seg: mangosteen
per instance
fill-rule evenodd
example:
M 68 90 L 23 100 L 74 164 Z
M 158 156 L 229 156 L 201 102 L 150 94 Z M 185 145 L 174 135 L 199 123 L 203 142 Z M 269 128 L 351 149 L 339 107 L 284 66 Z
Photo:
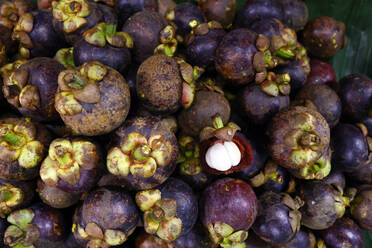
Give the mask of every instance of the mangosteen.
M 308 165 L 313 164 L 324 154 L 329 146 L 330 138 L 330 130 L 326 121 L 322 115 L 316 111 L 308 108 L 298 106 L 294 106 L 284 110 L 275 115 L 270 122 L 267 130 L 267 134 L 270 140 L 268 149 L 273 160 L 283 167 L 291 169 L 302 168 Z
M 225 95 L 212 91 L 202 90 L 195 93 L 195 97 L 190 107 L 181 111 L 178 116 L 178 122 L 182 131 L 187 135 L 194 136 L 199 136 L 200 131 L 207 126 L 213 126 L 213 119 L 217 116 L 221 117 L 223 124 L 227 124 L 227 123 L 230 118 L 230 114 L 231 110 L 230 105 L 228 101 L 224 96 Z
M 328 176 L 331 171 L 331 152 L 329 147 L 326 151 L 318 160 L 311 164 L 307 164 L 306 166 L 302 168 L 288 169 L 289 172 L 295 177 L 301 179 L 309 180 L 313 180 L 315 179 L 320 180 Z
M 348 172 L 352 172 L 358 170 L 367 161 L 369 152 L 368 144 L 366 138 L 363 133 L 361 129 L 355 125 L 341 123 L 333 128 L 331 138 L 331 146 L 333 151 L 332 158 L 332 165 L 336 168 Z
M 370 114 L 372 107 L 371 100 L 372 102 L 372 80 L 368 76 L 361 74 L 352 74 L 345 77 L 340 80 L 340 88 L 338 93 L 342 102 L 343 108 L 343 116 L 349 120 L 353 122 L 358 122 L 362 121 L 367 118 Z
M 263 240 L 273 245 L 282 245 L 290 241 L 300 229 L 301 223 L 301 214 L 298 210 L 301 205 L 301 200 L 297 198 L 293 199 L 287 194 L 280 194 L 268 191 L 259 197 L 259 204 L 257 217 L 252 227 L 253 231 Z
M 127 192 L 120 188 L 115 188 L 101 187 L 89 193 L 81 206 L 76 209 L 74 214 L 72 231 L 79 244 L 84 247 L 106 247 L 115 246 L 123 244 L 134 231 L 140 219 L 139 213 L 135 203 L 131 196 Z
M 258 174 L 253 177 L 249 179 L 250 183 L 253 187 L 259 187 L 260 191 L 271 191 L 277 193 L 283 192 L 290 188 L 290 187 L 294 182 L 290 183 L 291 179 L 292 180 L 287 170 L 279 166 L 271 160 L 268 160 L 266 163 L 264 168 Z
M 303 228 L 300 229 L 290 241 L 283 245 L 277 247 L 280 248 L 312 248 L 316 247 L 316 238 L 312 232 L 308 230 L 303 230 Z
M 178 248 L 199 248 L 212 247 L 210 243 L 210 239 L 206 236 L 205 231 L 202 225 L 198 223 L 196 223 L 191 231 L 186 234 L 182 236 L 181 236 L 171 243 L 171 247 Z
M 372 155 L 371 151 L 372 151 L 370 148 L 369 153 L 368 160 L 360 167 L 356 170 L 348 174 L 351 178 L 359 182 L 367 184 L 372 184 Z M 371 138 L 369 137 L 367 137 L 368 143 L 372 144 Z
M 165 18 L 156 12 L 146 10 L 138 12 L 129 18 L 125 23 L 122 29 L 126 33 L 134 39 L 133 56 L 134 62 L 141 63 L 149 57 L 153 55 L 155 48 L 161 44 L 160 36 L 160 32 L 167 26 L 167 22 Z
M 13 30 L 12 38 L 19 41 L 19 53 L 23 58 L 46 57 L 51 57 L 55 54 L 57 50 L 65 46 L 65 41 L 59 37 L 58 33 L 54 30 L 53 25 L 53 16 L 51 12 L 46 10 L 37 10 L 31 12 L 22 14 L 19 19 Z
M 81 35 L 87 30 L 94 27 L 97 24 L 101 22 L 107 22 L 116 25 L 117 23 L 117 19 L 116 15 L 111 7 L 100 4 L 89 2 L 86 0 L 63 0 L 52 3 L 53 10 L 52 11 L 54 19 L 53 21 L 53 25 L 60 37 L 64 37 L 67 42 L 71 45 L 74 45 L 77 41 L 81 39 Z
M 232 246 L 244 243 L 248 236 L 248 230 L 252 225 L 256 218 L 258 210 L 258 204 L 256 196 L 252 188 L 245 182 L 238 179 L 224 178 L 216 181 L 207 187 L 203 192 L 200 203 L 201 209 L 201 220 L 204 226 L 208 231 L 211 239 L 216 245 L 227 246 Z
M 1 141 L 0 146 L 0 177 L 4 179 L 20 181 L 33 179 L 37 177 L 39 173 L 39 166 L 43 159 L 46 153 L 46 150 L 49 145 L 51 138 L 49 133 L 45 127 L 26 118 L 2 118 L 0 121 L 0 137 Z
M 153 188 L 165 182 L 170 175 L 174 172 L 177 162 L 178 148 L 176 136 L 158 118 L 152 117 L 135 117 L 128 120 L 113 134 L 112 143 L 108 152 L 107 159 L 107 168 L 110 173 L 121 178 L 125 184 L 137 190 L 141 190 Z
M 343 196 L 343 192 L 341 192 L 337 188 L 325 183 L 321 181 L 303 181 L 300 185 L 298 192 L 300 198 L 304 201 L 304 205 L 300 209 L 302 216 L 302 225 L 303 225 L 314 230 L 322 230 L 328 228 L 333 225 L 337 218 L 342 217 L 345 211 L 345 208 L 349 200 L 346 196 Z
M 36 9 L 37 7 L 35 3 L 35 1 L 29 0 L 8 0 L 6 1 L 2 1 L 0 4 L 0 25 L 9 29 L 10 30 L 12 30 L 17 23 L 21 15 L 32 11 Z
M 3 66 L 0 71 L 4 81 L 3 89 L 4 95 L 8 102 L 16 108 L 23 116 L 32 118 L 38 121 L 45 121 L 58 120 L 59 116 L 54 107 L 55 95 L 57 91 L 58 83 L 58 74 L 64 70 L 64 66 L 52 58 L 42 57 L 37 57 L 26 62 L 21 60 L 15 61 L 14 63 Z
M 214 66 L 214 59 L 216 50 L 218 45 L 222 39 L 225 34 L 225 32 L 222 27 L 218 22 L 212 21 L 211 22 L 200 24 L 195 27 L 191 33 L 186 39 L 186 59 L 193 64 L 205 68 Z
M 205 127 L 200 134 L 200 160 L 203 170 L 211 174 L 228 174 L 239 171 L 249 166 L 252 162 L 252 151 L 246 137 L 242 133 L 238 132 L 241 128 L 234 123 L 230 122 L 225 126 L 220 116 L 213 119 L 213 127 Z
M 345 24 L 327 16 L 322 16 L 313 19 L 307 23 L 303 31 L 303 44 L 307 49 L 309 53 L 316 57 L 323 58 L 329 58 L 335 55 L 340 49 L 344 48 L 347 44 L 347 39 L 345 35 Z
M 341 248 L 346 247 L 361 248 L 365 247 L 364 244 L 363 234 L 361 229 L 350 219 L 345 217 L 337 220 L 329 229 L 323 230 L 319 232 L 319 236 L 323 239 L 326 246 L 332 248 Z
M 330 174 L 322 180 L 323 182 L 339 189 L 339 191 L 345 189 L 346 184 L 345 177 L 344 173 L 342 171 L 338 170 L 332 170 Z
M 126 32 L 116 32 L 116 26 L 112 24 L 103 22 L 98 24 L 91 29 L 89 29 L 83 33 L 82 39 L 74 44 L 73 53 L 74 65 L 79 66 L 90 61 L 97 61 L 118 71 L 123 73 L 127 67 L 131 62 L 131 54 L 129 49 L 133 47 L 133 40 Z
M 215 56 L 215 66 L 218 72 L 226 79 L 232 81 L 236 85 L 242 85 L 247 84 L 254 80 L 255 76 L 255 72 L 253 66 L 254 55 L 257 51 L 256 44 L 257 34 L 252 31 L 248 29 L 236 29 L 226 34 L 222 39 L 217 48 Z
M 372 212 L 371 214 L 372 208 L 372 187 L 367 185 L 363 187 L 362 187 L 356 195 L 350 206 L 350 211 L 353 218 L 362 229 L 371 231 L 372 229 Z
M 269 122 L 272 118 L 276 114 L 283 109 L 289 106 L 290 99 L 289 96 L 285 95 L 271 96 L 262 91 L 259 85 L 252 84 L 244 87 L 242 91 L 239 94 L 237 100 L 240 107 L 239 110 L 239 114 L 250 122 L 256 125 L 264 125 Z
M 177 28 L 177 34 L 183 37 L 189 33 L 190 33 L 192 27 L 195 23 L 199 24 L 200 23 L 204 23 L 206 20 L 202 11 L 193 3 L 187 2 L 182 2 L 184 3 L 177 4 L 177 5 L 173 10 L 169 10 L 165 15 L 168 20 L 168 21 L 172 21 L 176 24 Z
M 129 87 L 125 80 L 120 73 L 115 70 L 96 61 L 90 61 L 77 68 L 63 71 L 59 74 L 58 81 L 58 90 L 55 99 L 55 107 L 65 124 L 69 127 L 76 133 L 87 136 L 92 136 L 105 134 L 110 132 L 120 126 L 126 118 L 130 107 L 130 94 Z
M 299 31 L 303 29 L 308 21 L 308 15 L 309 15 L 307 6 L 304 0 L 280 0 L 280 2 L 282 6 L 284 14 L 283 23 L 296 31 Z
M 191 66 L 183 60 L 159 54 L 160 55 L 154 55 L 145 60 L 140 66 L 137 73 L 136 86 L 137 97 L 144 107 L 152 113 L 157 114 L 170 114 L 178 110 L 181 105 L 187 108 L 192 104 L 194 97 L 195 85 L 194 81 L 199 77 L 202 72 L 200 68 Z
M 307 78 L 306 84 L 326 84 L 330 87 L 337 92 L 338 92 L 339 84 L 338 85 L 336 74 L 332 66 L 327 63 L 320 60 L 314 59 L 310 59 L 310 64 L 311 70 Z
M 191 231 L 196 221 L 198 214 L 198 205 L 197 200 L 190 186 L 189 186 L 181 180 L 173 178 L 169 178 L 167 181 L 156 189 L 153 189 L 141 191 L 136 194 L 136 202 L 143 213 L 143 219 L 145 231 L 150 234 L 156 234 L 156 236 L 168 242 L 174 241 L 179 237 L 185 235 Z
M 291 104 L 298 105 L 308 107 L 315 107 L 315 110 L 319 112 L 326 120 L 330 128 L 336 126 L 340 119 L 342 110 L 342 106 L 341 101 L 336 92 L 331 88 L 325 84 L 308 84 L 300 90 L 296 96 L 295 101 Z
M 235 25 L 239 27 L 243 27 L 247 28 L 250 27 L 251 23 L 255 21 L 260 19 L 264 19 L 275 18 L 279 20 L 283 20 L 284 18 L 283 8 L 280 1 L 276 0 L 249 0 L 245 2 L 245 3 L 238 13 L 237 17 L 235 21 Z
M 81 194 L 76 194 L 68 192 L 66 192 L 56 187 L 48 185 L 41 180 L 39 179 L 37 182 L 37 191 L 42 202 L 54 208 L 60 209 L 65 208 L 67 208 L 77 203 L 80 199 Z
M 42 163 L 40 169 L 40 176 L 43 182 L 49 186 L 58 188 L 64 191 L 76 194 L 90 191 L 95 186 L 99 179 L 101 174 L 100 153 L 98 145 L 84 138 L 57 138 L 51 142 L 49 149 L 49 153 Z
M 49 207 L 41 203 L 37 203 L 27 208 L 14 211 L 8 216 L 7 220 L 11 225 L 6 230 L 4 236 L 4 243 L 10 247 L 45 247 L 56 248 L 61 247 L 67 235 L 67 225 L 66 220 L 60 211 Z
M 203 170 L 200 161 L 200 143 L 191 136 L 182 136 L 178 138 L 179 148 L 178 161 L 178 173 L 182 180 L 186 181 L 192 188 L 200 190 L 206 187 L 212 180 L 213 176 Z
M 225 28 L 229 28 L 232 26 L 237 10 L 237 1 L 235 0 L 197 0 L 199 7 L 203 12 L 205 16 L 208 21 L 216 21 L 220 23 Z
M 33 199 L 35 194 L 35 184 L 31 181 L 15 181 L 0 179 L 0 218 L 4 218 L 13 211 L 17 209 L 23 208 L 29 206 Z
M 156 0 L 144 0 L 140 1 L 136 0 L 116 0 L 118 1 L 113 1 L 115 5 L 115 8 L 118 14 L 119 24 L 120 26 L 127 21 L 127 19 L 133 15 L 134 14 L 143 10 L 146 10 L 156 12 L 158 9 L 158 1 Z

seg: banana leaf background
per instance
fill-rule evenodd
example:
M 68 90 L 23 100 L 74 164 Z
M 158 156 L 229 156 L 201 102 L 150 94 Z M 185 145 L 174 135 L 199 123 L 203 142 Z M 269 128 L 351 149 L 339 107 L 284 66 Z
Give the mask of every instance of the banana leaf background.
M 362 73 L 372 77 L 372 0 L 305 0 L 309 9 L 309 19 L 324 15 L 333 17 L 336 20 L 344 22 L 346 26 L 346 34 L 348 38 L 348 46 L 336 54 L 332 59 L 328 61 L 334 68 L 339 79 L 346 75 L 353 73 Z M 372 248 L 372 232 L 365 232 L 365 248 Z M 239 7 L 243 5 L 246 0 L 238 0 Z M 176 2 L 192 2 L 192 0 L 176 0 Z

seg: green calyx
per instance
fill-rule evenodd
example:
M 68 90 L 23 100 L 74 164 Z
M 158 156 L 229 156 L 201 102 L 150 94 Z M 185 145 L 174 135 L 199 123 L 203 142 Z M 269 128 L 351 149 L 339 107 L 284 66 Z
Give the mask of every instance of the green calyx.
M 327 151 L 314 163 L 306 166 L 302 168 L 299 168 L 294 170 L 290 170 L 291 174 L 296 177 L 301 179 L 310 180 L 320 180 L 328 176 L 331 170 L 331 166 L 330 153 L 331 152 Z
M 87 0 L 63 0 L 52 3 L 53 10 L 52 11 L 54 19 L 58 21 L 63 21 L 63 31 L 67 33 L 71 33 L 77 30 L 88 23 L 85 17 L 90 16 L 90 6 Z
M 289 84 L 291 79 L 290 78 L 289 74 L 276 74 L 272 72 L 268 72 L 265 80 L 261 83 L 260 82 L 260 87 L 262 91 L 271 96 L 276 97 L 280 95 L 289 95 L 290 93 L 291 88 Z
M 67 69 L 70 69 L 75 67 L 74 61 L 73 58 L 73 47 L 69 47 L 71 48 L 63 48 L 57 51 L 56 56 L 55 54 L 55 59 L 60 63 Z
M 266 183 L 269 179 L 270 180 L 280 183 L 283 183 L 283 178 L 282 176 L 278 174 L 277 169 L 278 169 L 278 165 L 271 160 L 269 160 L 265 165 L 264 170 L 252 178 L 250 180 L 250 184 L 254 187 L 259 187 Z
M 199 161 L 200 151 L 199 145 L 192 137 L 188 136 L 182 136 L 179 140 L 179 150 L 180 148 L 178 159 L 179 167 L 181 174 L 193 176 L 193 175 L 197 175 L 201 173 L 202 169 L 200 165 L 200 159 Z
M 244 242 L 247 238 L 248 236 L 248 232 L 244 230 L 235 231 L 232 227 L 225 223 L 220 222 L 216 222 L 218 223 L 212 224 L 213 223 L 208 224 L 207 228 L 209 232 L 209 235 L 211 239 L 215 244 L 219 244 L 221 247 L 228 248 L 244 248 L 246 247 Z
M 170 25 L 167 25 L 164 29 L 160 31 L 160 42 L 161 44 L 156 47 L 154 51 L 154 54 L 163 54 L 170 57 L 173 57 L 177 50 L 178 42 L 176 38 L 176 31 L 174 27 Z
M 8 143 L 12 146 L 17 147 L 19 147 L 23 145 L 25 141 L 25 138 L 19 135 L 18 135 L 9 128 L 5 126 L 4 126 L 0 128 L 0 139 L 7 142 Z
M 233 137 L 234 137 L 236 132 L 242 129 L 236 124 L 232 122 L 227 123 L 227 125 L 225 126 L 221 117 L 219 116 L 217 116 L 212 119 L 213 127 L 207 127 L 203 128 L 199 135 L 200 141 L 204 141 L 209 139 L 215 137 L 221 140 L 228 141 L 232 141 Z
M 114 47 L 121 48 L 125 47 L 129 48 L 133 48 L 134 44 L 133 40 L 130 35 L 124 32 L 116 32 L 116 25 L 108 23 L 99 23 L 94 27 L 84 32 L 83 36 L 86 42 L 90 43 L 89 44 L 101 47 L 105 47 L 107 43 Z
M 182 222 L 177 216 L 177 201 L 173 199 L 169 198 L 161 198 L 161 192 L 157 189 L 156 189 L 142 191 L 137 193 L 135 198 L 136 202 L 139 207 L 144 213 L 144 227 L 146 232 L 150 234 L 156 234 L 162 239 L 168 242 L 170 242 L 178 238 L 182 230 Z
M 144 135 L 134 132 L 129 134 L 123 139 L 120 149 L 119 147 L 115 147 L 110 150 L 107 157 L 107 167 L 110 173 L 118 176 L 125 177 L 131 174 L 135 177 L 146 178 L 152 177 L 155 173 L 157 168 L 165 166 L 169 164 L 171 160 L 171 156 L 173 149 L 170 142 L 166 140 L 163 135 L 155 135 L 151 136 L 147 139 Z
M 15 211 L 8 216 L 7 221 L 12 224 L 6 230 L 4 236 L 4 243 L 11 247 L 20 248 L 35 248 L 33 243 L 39 239 L 40 233 L 37 227 L 31 223 L 34 217 L 34 213 L 29 209 L 24 209 Z
M 73 227 L 73 233 L 76 228 L 77 228 L 77 233 L 84 239 L 89 241 L 86 247 L 106 248 L 123 244 L 127 239 L 127 235 L 123 231 L 110 229 L 102 230 L 102 228 L 95 223 L 91 222 L 87 224 L 85 228 L 79 225 L 74 224 Z
M 23 202 L 24 196 L 23 192 L 21 189 L 14 186 L 10 184 L 3 184 L 0 188 L 0 216 L 1 218 L 5 218 L 7 214 L 11 212 L 12 208 L 17 206 Z
M 82 169 L 89 169 L 94 168 L 97 164 L 99 159 L 98 156 L 97 147 L 89 141 L 78 139 L 71 140 L 59 138 L 51 142 L 49 149 L 49 155 L 43 162 L 40 169 L 40 174 L 41 178 L 47 185 L 52 186 L 57 185 L 58 181 L 62 180 L 70 184 L 74 185 L 79 182 Z

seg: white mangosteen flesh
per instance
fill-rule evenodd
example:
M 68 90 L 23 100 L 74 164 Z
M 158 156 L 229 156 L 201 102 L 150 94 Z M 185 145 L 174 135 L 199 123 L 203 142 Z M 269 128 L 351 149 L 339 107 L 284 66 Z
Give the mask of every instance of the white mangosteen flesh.
M 237 145 L 233 142 L 229 141 L 230 142 L 217 143 L 211 146 L 207 151 L 205 156 L 206 162 L 208 166 L 219 171 L 226 171 L 230 169 L 231 167 L 236 166 L 240 163 L 241 157 L 241 153 Z

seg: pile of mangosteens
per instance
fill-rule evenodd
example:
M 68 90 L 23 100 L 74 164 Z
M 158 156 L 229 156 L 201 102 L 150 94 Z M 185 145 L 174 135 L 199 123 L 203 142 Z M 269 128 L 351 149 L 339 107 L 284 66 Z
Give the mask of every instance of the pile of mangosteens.
M 307 6 L 303 0 L 247 0 L 240 9 L 236 0 L 201 0 L 177 3 L 172 0 L 38 0 L 5 0 L 0 2 L 0 247 L 11 248 L 218 248 L 278 247 L 283 248 L 364 248 L 363 230 L 372 230 L 372 79 L 365 75 L 353 74 L 337 80 L 335 72 L 326 61 L 347 45 L 344 24 L 330 17 L 324 16 L 310 20 Z

